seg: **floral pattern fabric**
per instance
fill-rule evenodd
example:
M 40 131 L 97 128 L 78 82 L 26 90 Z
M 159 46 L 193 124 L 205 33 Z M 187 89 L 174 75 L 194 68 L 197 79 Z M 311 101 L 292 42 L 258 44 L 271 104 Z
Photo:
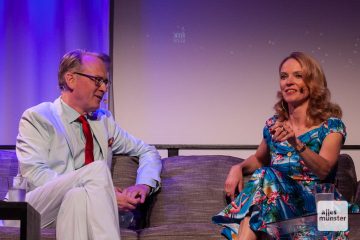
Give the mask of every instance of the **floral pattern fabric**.
M 276 239 L 281 239 L 278 233 L 267 227 L 268 223 L 275 222 L 314 213 L 316 212 L 315 200 L 312 191 L 315 185 L 321 180 L 307 168 L 304 162 L 296 151 L 287 141 L 281 142 L 274 142 L 270 133 L 270 128 L 276 121 L 278 117 L 274 116 L 267 120 L 263 132 L 263 136 L 270 150 L 271 159 L 270 166 L 260 168 L 255 171 L 246 185 L 236 198 L 222 211 L 212 218 L 214 223 L 224 226 L 222 233 L 227 239 L 235 239 L 241 220 L 246 216 L 250 216 L 250 228 L 254 231 L 261 231 L 273 236 Z M 330 118 L 316 128 L 312 129 L 298 137 L 304 144 L 314 152 L 319 153 L 322 143 L 327 135 L 331 133 L 341 133 L 345 142 L 346 134 L 345 124 L 339 118 Z M 346 239 L 347 232 L 337 232 L 337 239 Z M 344 198 L 335 190 L 334 197 L 339 200 Z M 330 175 L 327 180 L 333 181 L 335 177 Z

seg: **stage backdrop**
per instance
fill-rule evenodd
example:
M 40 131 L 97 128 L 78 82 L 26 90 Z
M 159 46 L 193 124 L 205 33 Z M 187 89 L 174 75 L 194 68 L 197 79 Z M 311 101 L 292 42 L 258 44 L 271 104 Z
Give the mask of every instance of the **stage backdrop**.
M 65 52 L 78 48 L 109 53 L 109 0 L 19 0 L 0 0 L 0 51 L 1 55 L 0 60 L 0 145 L 14 145 L 18 130 L 18 123 L 22 113 L 25 109 L 44 101 L 54 101 L 60 94 L 57 82 L 57 73 L 59 61 Z
M 276 93 L 279 88 L 278 66 L 281 60 L 293 51 L 303 51 L 312 55 L 321 62 L 327 76 L 329 87 L 332 93 L 332 100 L 340 104 L 344 112 L 344 121 L 348 129 L 347 144 L 360 144 L 360 115 L 359 111 L 360 69 L 360 1 L 320 0 L 309 1 L 297 0 L 293 1 L 279 0 L 268 1 L 252 0 L 241 1 L 235 0 L 160 0 L 132 1 L 120 0 L 115 2 L 114 14 L 113 37 L 115 115 L 118 122 L 127 130 L 150 143 L 177 144 L 259 144 L 262 138 L 262 129 L 266 119 L 274 114 L 273 105 L 276 101 Z

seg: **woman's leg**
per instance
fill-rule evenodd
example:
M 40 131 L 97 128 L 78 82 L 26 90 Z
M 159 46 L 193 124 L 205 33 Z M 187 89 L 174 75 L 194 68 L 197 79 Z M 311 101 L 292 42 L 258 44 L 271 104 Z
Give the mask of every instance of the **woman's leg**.
M 239 227 L 238 236 L 238 240 L 255 240 L 257 239 L 256 235 L 251 229 L 249 225 L 250 217 L 251 216 L 246 216 L 241 222 Z

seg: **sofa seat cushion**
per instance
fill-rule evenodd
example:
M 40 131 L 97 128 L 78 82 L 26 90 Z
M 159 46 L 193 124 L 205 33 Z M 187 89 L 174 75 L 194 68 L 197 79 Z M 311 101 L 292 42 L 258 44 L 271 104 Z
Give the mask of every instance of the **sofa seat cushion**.
M 16 240 L 20 239 L 20 228 L 14 227 L 6 227 L 2 226 L 1 228 L 0 226 L 0 239 L 5 240 Z M 51 228 L 52 229 L 41 229 L 41 240 L 51 240 L 56 239 L 56 233 L 55 229 Z
M 41 240 L 45 240 L 56 239 L 56 229 L 54 228 L 49 228 L 47 229 L 41 229 Z
M 1 228 L 0 226 L 0 239 L 3 240 L 18 240 L 20 235 L 20 228 L 14 227 L 6 227 L 2 226 Z M 56 238 L 56 231 L 53 227 L 48 229 L 41 229 L 41 240 L 55 240 Z M 121 229 L 120 231 L 122 240 L 138 240 L 138 235 L 136 231 L 134 231 L 127 229 Z
M 138 240 L 138 233 L 135 231 L 129 229 L 121 228 L 120 231 L 121 239 L 124 240 Z
M 162 183 L 162 187 L 159 193 L 154 196 L 153 204 L 151 207 L 151 214 L 148 222 L 150 227 L 154 227 L 166 225 L 185 223 L 211 223 L 211 217 L 221 211 L 227 205 L 224 192 L 224 183 L 231 166 L 244 161 L 239 158 L 229 156 L 213 155 L 200 155 L 198 156 L 179 156 L 166 158 L 162 160 L 163 167 L 161 175 Z
M 144 240 L 160 240 L 158 239 L 165 240 L 202 240 L 206 239 L 208 240 L 215 239 L 213 240 L 223 239 L 220 233 L 221 231 L 221 227 L 211 223 L 185 223 L 183 224 L 173 224 L 156 227 L 147 228 L 142 230 L 139 235 L 139 239 Z

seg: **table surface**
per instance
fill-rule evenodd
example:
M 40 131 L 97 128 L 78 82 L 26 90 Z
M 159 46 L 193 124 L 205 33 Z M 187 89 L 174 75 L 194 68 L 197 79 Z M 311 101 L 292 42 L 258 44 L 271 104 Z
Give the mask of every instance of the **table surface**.
M 317 224 L 317 215 L 318 214 L 315 213 L 302 216 L 276 222 L 270 223 L 267 226 L 271 228 L 273 227 L 278 229 L 280 234 L 281 235 L 288 234 L 293 232 L 293 226 L 302 225 L 312 226 L 316 226 Z M 355 226 L 359 227 L 360 219 L 360 213 L 350 213 L 348 214 L 349 224 L 349 229 L 350 231 L 352 226 L 356 227 Z
M 0 201 L 0 219 L 5 220 L 20 220 L 20 240 L 36 240 L 40 239 L 40 215 L 31 205 L 26 202 L 10 202 Z
M 20 213 L 24 213 L 24 211 L 36 212 L 37 213 L 33 207 L 29 204 L 26 202 L 14 202 L 0 201 L 0 210 L 1 208 L 0 215 L 0 219 L 5 219 L 12 220 L 12 219 L 16 220 L 20 220 L 22 218 L 19 216 L 14 216 L 15 218 L 11 217 L 14 215 L 18 215 Z

